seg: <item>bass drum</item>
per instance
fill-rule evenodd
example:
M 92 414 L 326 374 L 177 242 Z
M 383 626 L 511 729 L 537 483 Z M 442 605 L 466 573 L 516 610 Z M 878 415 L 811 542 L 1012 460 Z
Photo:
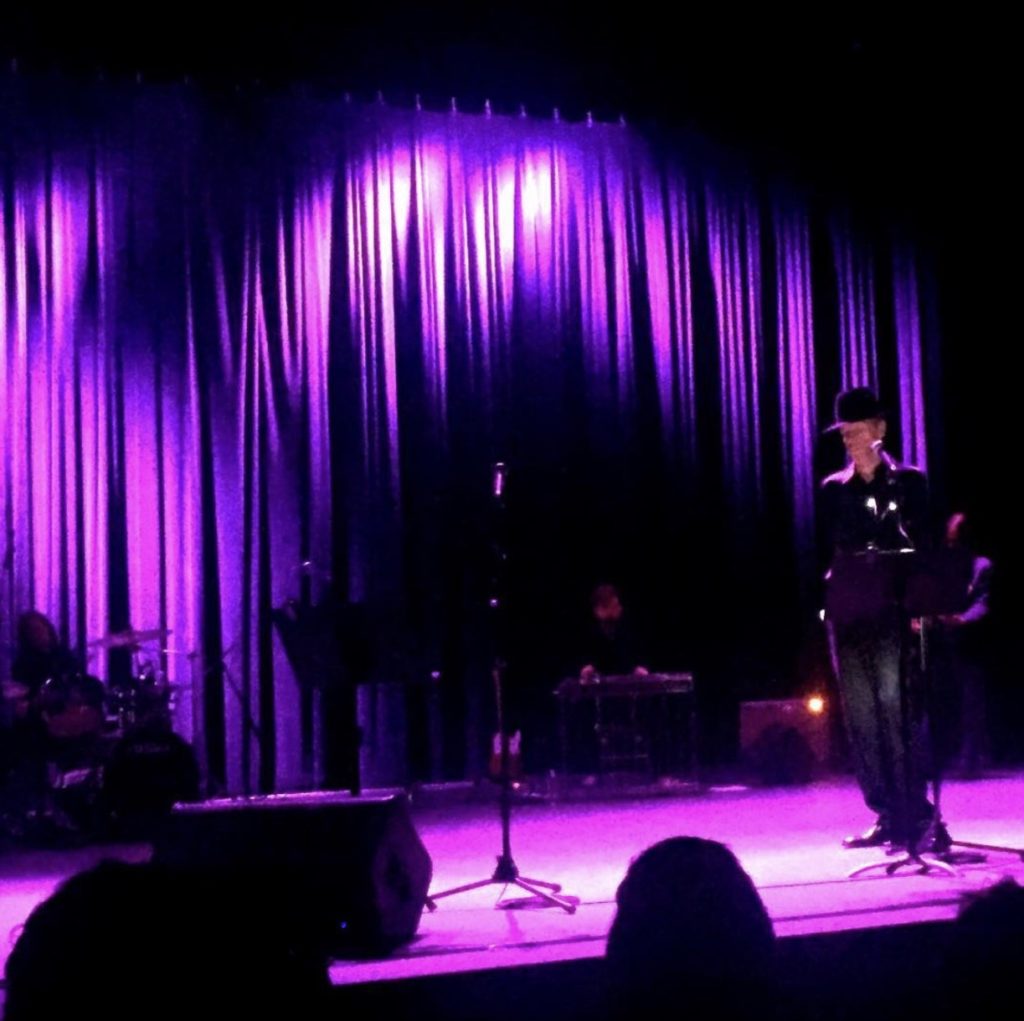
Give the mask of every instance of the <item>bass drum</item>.
M 200 780 L 198 762 L 191 746 L 177 734 L 160 727 L 143 727 L 131 732 L 116 742 L 104 767 L 102 787 L 102 807 L 113 828 L 118 835 L 144 836 L 167 815 L 176 802 L 199 800 Z
M 72 741 L 94 738 L 100 734 L 104 721 L 105 688 L 99 678 L 83 674 L 69 674 L 49 678 L 41 685 L 37 699 L 42 718 L 49 736 L 56 741 Z

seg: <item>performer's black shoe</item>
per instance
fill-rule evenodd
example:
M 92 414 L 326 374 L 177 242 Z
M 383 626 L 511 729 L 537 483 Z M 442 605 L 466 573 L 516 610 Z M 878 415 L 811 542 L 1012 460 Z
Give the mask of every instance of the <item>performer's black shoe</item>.
M 913 841 L 900 838 L 893 834 L 891 845 L 886 853 L 890 855 L 896 855 L 909 850 L 912 846 L 914 851 L 919 854 L 931 854 L 941 856 L 950 851 L 952 845 L 952 841 L 947 828 L 942 822 L 933 823 L 930 819 L 921 823 L 915 828 Z
M 861 835 L 849 836 L 842 841 L 843 848 L 854 849 L 876 847 L 884 845 L 891 841 L 892 835 L 889 825 L 880 818 L 871 828 Z
M 917 846 L 918 853 L 928 853 L 941 856 L 951 850 L 952 842 L 951 837 L 946 826 L 941 821 L 929 826 L 923 833 Z

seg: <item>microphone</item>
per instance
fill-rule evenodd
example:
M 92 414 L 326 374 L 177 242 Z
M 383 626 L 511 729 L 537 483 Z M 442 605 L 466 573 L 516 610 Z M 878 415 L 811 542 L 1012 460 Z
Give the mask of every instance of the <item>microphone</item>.
M 888 470 L 893 472 L 898 469 L 898 465 L 894 458 L 884 449 L 882 440 L 874 440 L 871 445 L 872 450 L 874 451 Z
M 503 498 L 505 486 L 507 478 L 507 465 L 503 462 L 498 462 L 493 465 L 492 474 L 492 494 L 494 498 L 499 500 Z

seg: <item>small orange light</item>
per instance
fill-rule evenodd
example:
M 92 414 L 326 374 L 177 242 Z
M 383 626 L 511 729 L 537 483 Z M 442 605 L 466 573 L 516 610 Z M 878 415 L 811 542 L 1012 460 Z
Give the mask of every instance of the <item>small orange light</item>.
M 808 711 L 813 714 L 818 715 L 822 714 L 825 709 L 825 701 L 823 697 L 816 695 L 808 698 L 806 704 Z

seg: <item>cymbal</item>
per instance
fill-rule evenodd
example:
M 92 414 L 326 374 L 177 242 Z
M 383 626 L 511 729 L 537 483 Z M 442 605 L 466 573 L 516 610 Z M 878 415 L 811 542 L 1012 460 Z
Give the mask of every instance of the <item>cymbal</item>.
M 107 649 L 130 648 L 146 642 L 164 639 L 172 633 L 171 629 L 161 628 L 141 630 L 130 629 L 118 632 L 112 632 L 88 643 L 90 648 L 103 648 Z

